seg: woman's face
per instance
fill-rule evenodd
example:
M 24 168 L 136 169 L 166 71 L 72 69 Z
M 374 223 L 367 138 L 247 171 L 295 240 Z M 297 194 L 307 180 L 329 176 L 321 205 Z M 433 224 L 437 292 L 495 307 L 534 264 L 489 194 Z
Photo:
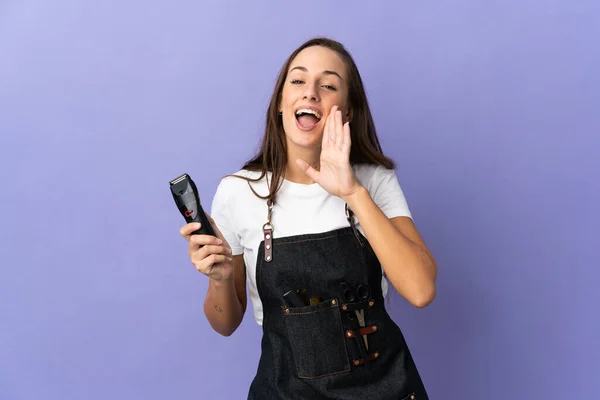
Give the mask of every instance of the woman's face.
M 292 145 L 307 148 L 320 146 L 326 120 L 333 106 L 337 105 L 342 113 L 344 121 L 348 120 L 347 116 L 348 110 L 348 88 L 345 64 L 335 51 L 320 46 L 314 46 L 302 50 L 291 63 L 282 92 L 280 110 L 288 145 Z

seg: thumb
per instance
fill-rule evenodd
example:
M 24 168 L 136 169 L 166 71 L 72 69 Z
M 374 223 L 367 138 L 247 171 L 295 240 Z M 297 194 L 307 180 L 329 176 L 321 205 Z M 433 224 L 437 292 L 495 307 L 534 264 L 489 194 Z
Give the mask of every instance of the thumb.
M 224 243 L 226 243 L 226 241 L 223 235 L 219 229 L 213 218 L 208 214 L 206 214 L 206 215 L 214 229 L 216 234 L 219 239 L 223 240 Z
M 320 173 L 304 160 L 302 159 L 297 159 L 296 162 L 300 169 L 312 179 L 316 182 L 318 182 L 319 177 Z

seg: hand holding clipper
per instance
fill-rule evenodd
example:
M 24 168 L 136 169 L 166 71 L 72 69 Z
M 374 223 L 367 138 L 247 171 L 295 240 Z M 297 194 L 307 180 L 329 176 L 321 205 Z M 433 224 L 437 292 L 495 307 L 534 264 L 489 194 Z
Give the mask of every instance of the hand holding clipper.
M 185 173 L 180 176 L 170 181 L 170 187 L 173 197 L 178 208 L 187 223 L 197 222 L 201 223 L 201 228 L 191 234 L 201 234 L 217 236 L 213 228 L 202 207 L 196 185 L 188 174 Z

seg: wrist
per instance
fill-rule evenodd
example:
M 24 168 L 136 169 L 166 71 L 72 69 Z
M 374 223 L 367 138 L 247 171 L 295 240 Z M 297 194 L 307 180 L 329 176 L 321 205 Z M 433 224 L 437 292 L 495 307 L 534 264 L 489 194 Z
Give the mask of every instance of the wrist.
M 233 283 L 233 276 L 229 277 L 225 277 L 218 280 L 214 279 L 215 278 L 210 278 L 210 284 L 213 289 L 218 290 L 225 288 Z
M 358 185 L 357 189 L 351 194 L 347 196 L 343 196 L 342 199 L 347 203 L 349 208 L 353 210 L 356 214 L 356 211 L 359 207 L 360 203 L 364 201 L 365 198 L 370 196 L 370 195 L 366 188 L 362 185 Z

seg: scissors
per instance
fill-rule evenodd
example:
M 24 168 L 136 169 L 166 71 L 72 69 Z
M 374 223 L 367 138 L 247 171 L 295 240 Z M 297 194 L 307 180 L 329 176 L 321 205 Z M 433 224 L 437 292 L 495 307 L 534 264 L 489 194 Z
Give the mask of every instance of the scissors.
M 365 338 L 361 339 L 358 332 L 360 331 L 360 324 L 356 314 L 354 313 L 347 313 L 346 316 L 351 328 L 352 332 L 357 332 L 353 336 L 354 340 L 356 340 L 356 344 L 364 360 L 367 360 L 368 356 L 366 346 L 364 339 Z
M 355 302 L 365 302 L 369 299 L 370 295 L 370 288 L 366 285 L 359 285 L 355 291 L 350 285 L 346 283 L 342 283 L 342 286 L 345 300 L 350 303 Z M 364 309 L 354 311 L 357 317 L 360 327 L 363 328 L 365 327 Z M 365 347 L 368 351 L 368 342 L 367 335 L 362 335 Z

